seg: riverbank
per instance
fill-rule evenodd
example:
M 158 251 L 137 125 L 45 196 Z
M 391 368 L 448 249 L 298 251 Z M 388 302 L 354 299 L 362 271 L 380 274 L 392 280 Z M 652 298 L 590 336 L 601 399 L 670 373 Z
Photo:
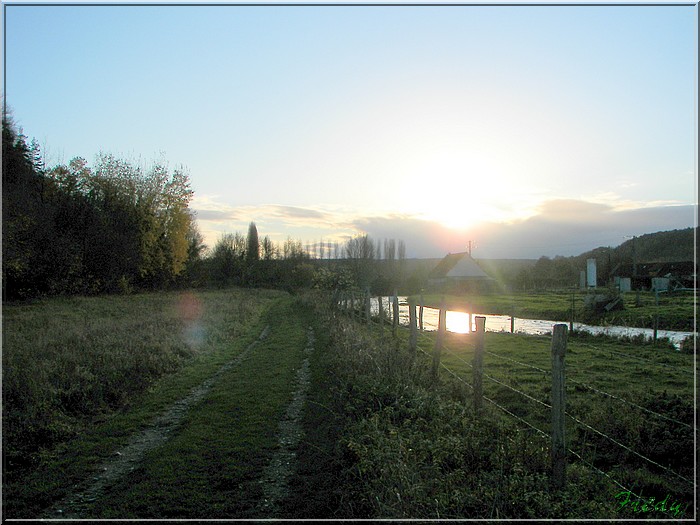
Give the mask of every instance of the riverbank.
M 695 297 L 692 291 L 659 293 L 658 300 L 653 292 L 630 292 L 621 294 L 623 310 L 609 312 L 594 318 L 584 315 L 584 303 L 587 292 L 571 291 L 532 293 L 457 295 L 423 294 L 424 306 L 439 308 L 444 297 L 447 310 L 511 316 L 523 319 L 544 319 L 559 322 L 568 322 L 572 320 L 572 311 L 574 322 L 603 326 L 621 326 L 653 329 L 656 321 L 658 330 L 667 330 L 692 332 L 695 328 Z M 418 302 L 421 296 L 410 296 Z

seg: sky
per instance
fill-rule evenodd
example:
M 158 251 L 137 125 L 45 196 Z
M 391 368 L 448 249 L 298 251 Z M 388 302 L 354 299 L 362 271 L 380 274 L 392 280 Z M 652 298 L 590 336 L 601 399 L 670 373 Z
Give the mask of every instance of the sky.
M 143 162 L 165 159 L 171 167 L 185 166 L 190 176 L 198 225 L 210 248 L 223 233 L 244 232 L 253 220 L 260 234 L 280 243 L 289 237 L 307 242 L 344 242 L 355 235 L 404 240 L 408 257 L 437 257 L 464 250 L 470 240 L 477 258 L 531 258 L 575 255 L 599 246 L 616 246 L 634 235 L 697 226 L 698 5 L 441 6 L 101 5 L 26 5 L 4 4 L 4 96 L 17 124 L 41 145 L 49 167 L 80 156 L 92 164 L 100 151 Z

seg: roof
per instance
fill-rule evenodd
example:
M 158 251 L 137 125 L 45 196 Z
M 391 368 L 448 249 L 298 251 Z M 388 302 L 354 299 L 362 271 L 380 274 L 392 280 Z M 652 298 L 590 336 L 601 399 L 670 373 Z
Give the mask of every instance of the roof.
M 645 262 L 637 263 L 637 277 L 644 277 L 684 276 L 693 276 L 697 275 L 697 264 L 693 261 L 679 261 L 675 262 L 659 262 L 651 263 Z M 630 263 L 619 265 L 619 268 L 615 271 L 615 275 L 622 276 L 633 276 L 634 272 L 634 265 Z
M 491 279 L 481 268 L 475 260 L 466 252 L 450 254 L 443 258 L 432 271 L 429 276 L 430 279 L 443 279 L 447 278 L 458 279 Z

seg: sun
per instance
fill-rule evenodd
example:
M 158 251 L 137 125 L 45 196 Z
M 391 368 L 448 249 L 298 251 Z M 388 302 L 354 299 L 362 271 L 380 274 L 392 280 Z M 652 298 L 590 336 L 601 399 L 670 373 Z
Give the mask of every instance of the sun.
M 423 163 L 408 183 L 402 188 L 401 201 L 409 213 L 413 213 L 426 220 L 437 222 L 449 229 L 460 231 L 467 230 L 479 223 L 494 219 L 494 209 L 489 204 L 498 190 L 496 173 L 493 166 L 478 157 L 470 156 L 466 153 L 444 152 Z

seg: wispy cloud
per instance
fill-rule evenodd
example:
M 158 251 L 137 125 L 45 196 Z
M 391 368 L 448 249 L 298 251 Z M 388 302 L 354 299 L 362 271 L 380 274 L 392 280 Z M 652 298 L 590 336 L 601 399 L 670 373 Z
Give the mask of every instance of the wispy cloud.
M 236 220 L 238 218 L 235 212 L 230 211 L 212 210 L 207 210 L 195 209 L 196 218 L 201 221 L 220 222 Z

